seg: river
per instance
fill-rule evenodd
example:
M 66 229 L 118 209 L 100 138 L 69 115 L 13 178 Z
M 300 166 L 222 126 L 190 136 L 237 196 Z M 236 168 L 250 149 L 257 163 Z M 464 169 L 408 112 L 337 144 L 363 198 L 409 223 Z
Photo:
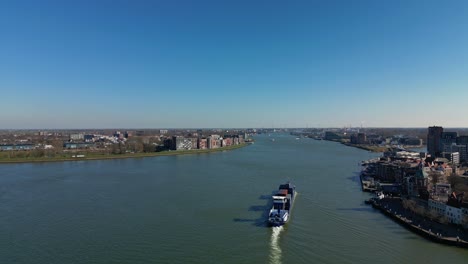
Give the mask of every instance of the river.
M 369 194 L 361 192 L 358 180 L 359 162 L 377 155 L 333 142 L 300 139 L 287 135 L 257 135 L 255 144 L 237 150 L 214 153 L 133 159 L 24 164 L 0 164 L 0 263 L 247 263 L 467 263 L 468 250 L 436 244 L 411 233 L 369 206 L 362 204 Z M 282 183 L 289 180 L 295 184 L 299 193 L 295 202 L 290 222 L 283 228 L 268 228 L 265 222 L 272 192 Z

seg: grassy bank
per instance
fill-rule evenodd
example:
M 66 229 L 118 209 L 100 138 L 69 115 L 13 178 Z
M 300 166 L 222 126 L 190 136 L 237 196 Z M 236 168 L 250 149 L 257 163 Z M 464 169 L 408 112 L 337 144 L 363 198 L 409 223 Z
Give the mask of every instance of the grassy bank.
M 384 147 L 375 145 L 357 144 L 353 144 L 348 141 L 350 140 L 342 140 L 337 139 L 333 140 L 329 140 L 327 141 L 337 142 L 347 146 L 353 147 L 369 151 L 374 152 L 384 152 L 388 150 L 388 147 Z
M 51 162 L 72 161 L 95 160 L 117 159 L 150 157 L 161 156 L 183 155 L 192 154 L 208 153 L 224 151 L 232 150 L 240 148 L 249 145 L 246 143 L 243 144 L 235 145 L 221 148 L 211 149 L 198 149 L 192 150 L 170 151 L 155 152 L 145 153 L 131 153 L 119 154 L 97 153 L 86 153 L 84 157 L 75 158 L 71 156 L 78 154 L 76 153 L 66 153 L 57 155 L 54 157 L 27 157 L 23 158 L 21 157 L 11 158 L 6 155 L 0 156 L 0 163 L 19 163 L 42 162 Z
M 343 143 L 343 142 L 341 143 L 347 146 L 354 147 L 365 150 L 373 152 L 384 152 L 388 150 L 388 149 L 389 148 L 380 146 L 372 145 L 355 144 L 347 143 Z

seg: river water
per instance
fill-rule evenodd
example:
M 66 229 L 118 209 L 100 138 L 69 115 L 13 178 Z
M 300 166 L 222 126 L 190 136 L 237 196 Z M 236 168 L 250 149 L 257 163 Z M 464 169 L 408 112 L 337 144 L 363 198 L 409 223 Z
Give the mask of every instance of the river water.
M 376 156 L 371 153 L 332 142 L 300 139 L 287 135 L 257 135 L 255 144 L 238 150 L 206 154 L 98 161 L 0 165 L 0 263 L 318 263 L 467 263 L 468 250 L 436 244 L 425 240 L 405 229 L 363 203 L 369 194 L 360 192 L 358 177 L 358 162 Z M 266 226 L 265 221 L 270 205 L 270 196 L 279 184 L 289 180 L 295 184 L 299 193 L 295 201 L 291 220 L 284 228 L 270 228 Z

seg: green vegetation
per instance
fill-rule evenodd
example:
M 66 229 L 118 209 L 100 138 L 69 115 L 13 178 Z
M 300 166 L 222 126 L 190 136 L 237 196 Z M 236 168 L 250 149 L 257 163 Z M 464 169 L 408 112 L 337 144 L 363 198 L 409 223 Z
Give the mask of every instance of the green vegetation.
M 343 142 L 342 142 L 342 144 L 353 147 L 359 148 L 365 150 L 367 150 L 373 152 L 384 152 L 388 150 L 388 149 L 389 148 L 375 145 L 355 144 L 354 144 Z
M 160 156 L 179 155 L 194 154 L 207 153 L 231 150 L 241 148 L 249 144 L 246 143 L 242 144 L 213 149 L 198 149 L 190 150 L 170 151 L 135 153 L 130 153 L 116 154 L 105 152 L 88 152 L 85 150 L 81 151 L 57 153 L 53 152 L 41 151 L 39 154 L 36 150 L 28 151 L 6 151 L 0 152 L 0 163 L 16 163 L 39 162 L 56 162 L 61 161 L 96 160 L 112 159 L 133 158 L 138 158 Z M 72 157 L 77 155 L 84 155 L 84 157 Z
M 462 177 L 455 175 L 451 175 L 448 179 L 449 183 L 451 184 L 452 190 L 458 193 L 465 192 L 463 193 L 468 194 L 468 179 L 464 178 L 466 177 Z M 468 195 L 464 196 L 464 201 L 468 201 Z

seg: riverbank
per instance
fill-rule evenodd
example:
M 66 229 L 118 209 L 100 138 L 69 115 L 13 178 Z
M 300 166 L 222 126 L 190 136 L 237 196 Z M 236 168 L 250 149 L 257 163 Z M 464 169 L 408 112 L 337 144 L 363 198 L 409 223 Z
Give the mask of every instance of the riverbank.
M 342 144 L 346 146 L 353 147 L 373 152 L 384 152 L 388 150 L 388 147 L 382 146 L 373 145 L 361 144 L 353 144 L 348 141 L 350 140 L 337 140 L 339 139 L 332 140 L 322 139 L 324 140 L 341 143 Z
M 144 153 L 127 153 L 123 154 L 91 153 L 87 154 L 83 157 L 72 157 L 73 155 L 78 156 L 74 153 L 70 153 L 66 155 L 58 157 L 22 158 L 4 158 L 0 159 L 0 164 L 11 163 L 26 163 L 49 162 L 78 161 L 95 160 L 120 159 L 135 158 L 140 158 L 162 156 L 184 155 L 193 154 L 211 153 L 216 152 L 233 150 L 241 148 L 251 144 L 249 143 L 245 143 L 226 147 L 211 149 L 199 149 L 189 150 L 171 151 L 167 151 Z
M 357 144 L 353 144 L 346 142 L 340 142 L 344 145 L 361 149 L 373 152 L 384 152 L 388 150 L 388 148 L 386 147 L 379 146 L 373 145 Z
M 409 230 L 425 238 L 438 243 L 454 246 L 465 248 L 468 248 L 468 231 L 454 225 L 442 224 L 427 218 L 416 215 L 403 208 L 400 198 L 385 198 L 380 200 L 376 199 L 372 199 L 370 202 L 373 208 L 377 209 L 390 218 Z

